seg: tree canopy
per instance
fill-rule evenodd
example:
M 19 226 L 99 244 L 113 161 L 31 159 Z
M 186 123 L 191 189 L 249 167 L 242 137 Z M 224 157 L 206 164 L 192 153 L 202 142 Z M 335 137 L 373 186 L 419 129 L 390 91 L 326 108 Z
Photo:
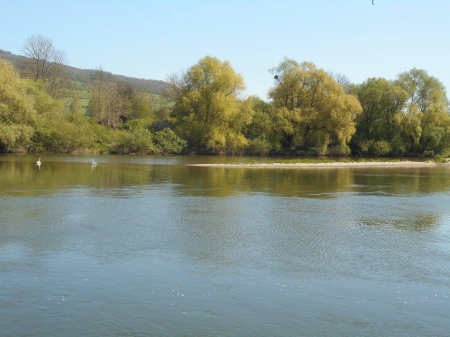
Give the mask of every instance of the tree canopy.
M 325 154 L 329 146 L 341 148 L 345 148 L 355 131 L 355 120 L 362 110 L 360 104 L 355 96 L 346 93 L 342 85 L 338 83 L 326 72 L 316 67 L 313 63 L 305 62 L 300 64 L 293 60 L 287 58 L 271 71 L 276 81 L 275 85 L 268 94 L 277 110 L 277 119 L 285 138 L 285 145 L 292 147 L 297 147 L 305 149 L 313 149 L 321 154 Z
M 245 146 L 247 142 L 240 130 L 234 127 L 239 122 L 241 117 L 245 118 L 248 113 L 239 98 L 245 88 L 243 78 L 235 72 L 228 61 L 222 62 L 216 58 L 207 56 L 190 68 L 183 74 L 171 77 L 168 94 L 173 100 L 172 120 L 176 131 L 186 138 L 190 146 L 197 148 L 206 148 L 219 151 Z
M 404 127 L 404 135 L 410 135 L 415 134 L 415 138 L 410 138 L 409 146 L 409 151 L 422 154 L 426 151 L 440 150 L 448 141 L 450 130 L 449 102 L 444 87 L 440 81 L 430 75 L 425 71 L 414 68 L 408 72 L 401 73 L 395 83 L 404 89 L 408 94 L 408 98 L 403 109 L 405 118 L 408 123 L 403 123 Z M 414 131 L 408 127 L 413 125 Z
M 8 61 L 0 60 L 0 151 L 24 151 L 77 153 L 83 151 L 109 153 L 174 154 L 185 151 L 190 153 L 266 155 L 270 154 L 309 155 L 323 155 L 422 156 L 450 155 L 450 125 L 449 102 L 443 84 L 424 70 L 416 69 L 400 73 L 395 79 L 370 78 L 359 84 L 352 83 L 345 75 L 326 72 L 310 62 L 300 62 L 286 58 L 270 71 L 274 79 L 266 100 L 255 96 L 246 97 L 243 77 L 233 69 L 230 63 L 208 55 L 183 72 L 169 76 L 165 91 L 160 95 L 149 91 L 147 86 L 139 86 L 125 78 L 100 70 L 82 75 L 84 82 L 73 80 L 66 82 L 64 72 L 56 71 L 58 65 L 64 65 L 65 54 L 58 51 L 49 40 L 41 36 L 33 36 L 26 42 L 28 61 L 16 70 Z
M 357 119 L 357 130 L 352 140 L 353 145 L 361 153 L 379 155 L 388 153 L 392 151 L 396 153 L 402 153 L 404 144 L 400 138 L 398 123 L 402 117 L 402 110 L 407 99 L 408 95 L 406 91 L 394 83 L 382 78 L 371 78 L 361 84 L 354 87 L 353 91 L 357 96 L 362 106 L 362 112 Z
M 28 92 L 28 87 L 27 82 L 19 77 L 18 73 L 14 70 L 13 66 L 4 60 L 0 60 L 0 149 L 6 149 L 20 145 L 27 146 L 30 142 L 33 133 L 36 120 L 36 110 L 34 106 L 34 99 Z

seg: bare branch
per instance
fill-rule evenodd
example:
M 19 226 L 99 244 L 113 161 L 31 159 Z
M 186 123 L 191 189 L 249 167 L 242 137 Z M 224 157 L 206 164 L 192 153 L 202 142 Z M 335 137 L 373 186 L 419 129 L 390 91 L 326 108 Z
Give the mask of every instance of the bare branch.
M 66 55 L 64 51 L 55 48 L 51 40 L 41 35 L 33 35 L 28 38 L 23 47 L 23 53 L 28 58 L 24 60 L 21 65 L 21 71 L 23 75 L 37 81 L 42 81 L 46 86 L 48 93 L 53 96 L 57 96 L 59 91 L 64 85 L 67 80 L 65 69 L 68 63 Z

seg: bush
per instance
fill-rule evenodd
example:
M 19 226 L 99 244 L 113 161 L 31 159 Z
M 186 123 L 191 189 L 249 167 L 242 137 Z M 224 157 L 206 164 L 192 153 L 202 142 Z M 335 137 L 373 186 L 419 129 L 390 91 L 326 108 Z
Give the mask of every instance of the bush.
M 434 157 L 434 161 L 437 163 L 447 163 L 447 158 L 442 155 L 438 154 L 440 155 L 438 155 Z
M 133 153 L 142 154 L 155 153 L 155 147 L 152 140 L 152 134 L 146 129 L 137 129 L 130 132 L 122 130 L 116 130 L 110 133 L 109 141 L 111 142 L 109 147 L 111 152 L 116 153 L 126 154 Z
M 350 147 L 346 144 L 340 144 L 329 148 L 327 151 L 327 155 L 336 156 L 346 156 L 350 154 L 351 152 L 351 151 Z
M 147 129 L 151 126 L 153 122 L 153 118 L 149 117 L 145 118 L 139 119 L 132 119 L 126 122 L 123 127 L 126 130 L 135 131 L 133 130 L 142 129 Z
M 377 141 L 373 144 L 372 148 L 373 154 L 377 156 L 383 156 L 389 154 L 392 150 L 390 143 L 386 141 Z
M 368 154 L 374 142 L 372 141 L 374 140 L 364 140 L 360 142 L 357 145 L 362 153 L 364 154 Z
M 442 151 L 442 156 L 444 156 L 446 158 L 450 158 L 450 148 L 444 148 Z
M 165 128 L 165 129 L 155 132 L 153 139 L 155 145 L 155 149 L 157 153 L 170 154 L 176 154 L 181 152 L 185 148 L 187 144 L 185 140 L 179 137 L 169 128 Z
M 271 149 L 271 144 L 263 137 L 258 137 L 258 138 L 251 140 L 249 140 L 248 153 L 252 154 L 265 155 L 269 153 Z

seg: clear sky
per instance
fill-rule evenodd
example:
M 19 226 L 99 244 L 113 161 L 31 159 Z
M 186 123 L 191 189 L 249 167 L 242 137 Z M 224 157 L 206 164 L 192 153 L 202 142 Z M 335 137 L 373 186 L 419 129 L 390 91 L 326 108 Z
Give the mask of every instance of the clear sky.
M 19 55 L 25 41 L 30 35 L 41 34 L 52 40 L 56 48 L 65 50 L 71 66 L 79 68 L 102 69 L 116 74 L 147 79 L 166 80 L 167 76 L 187 69 L 208 55 L 229 61 L 235 70 L 243 76 L 247 87 L 247 95 L 257 95 L 264 99 L 273 82 L 269 69 L 275 67 L 286 57 L 302 62 L 311 61 L 324 70 L 345 75 L 354 83 L 360 83 L 371 77 L 394 79 L 400 73 L 415 68 L 423 69 L 443 83 L 449 94 L 450 82 L 450 0 L 373 0 L 346 0 L 89 0 L 0 0 L 0 48 Z

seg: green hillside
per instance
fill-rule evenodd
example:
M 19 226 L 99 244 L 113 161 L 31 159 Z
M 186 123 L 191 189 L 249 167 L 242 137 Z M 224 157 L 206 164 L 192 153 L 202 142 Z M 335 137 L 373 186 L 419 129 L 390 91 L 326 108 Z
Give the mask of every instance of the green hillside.
M 68 107 L 73 100 L 74 96 L 80 98 L 83 113 L 85 113 L 91 97 L 90 87 L 95 79 L 98 70 L 90 69 L 83 69 L 67 66 L 66 71 L 69 77 L 69 80 L 67 84 L 67 90 L 65 102 Z M 162 81 L 129 77 L 110 73 L 102 70 L 105 82 L 118 82 L 129 85 L 137 92 L 142 92 L 154 98 L 152 101 L 158 102 L 158 96 L 167 86 L 166 82 Z M 16 69 L 20 71 L 20 65 L 26 58 L 26 57 L 19 55 L 0 49 L 0 59 L 4 59 L 12 63 Z M 156 105 L 154 108 L 158 108 Z

